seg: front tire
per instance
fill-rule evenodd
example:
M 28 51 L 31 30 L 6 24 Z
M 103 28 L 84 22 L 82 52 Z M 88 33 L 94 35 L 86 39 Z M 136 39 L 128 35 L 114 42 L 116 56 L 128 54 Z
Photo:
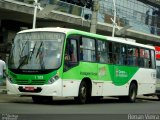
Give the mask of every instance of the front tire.
M 129 94 L 127 98 L 128 100 L 128 102 L 134 103 L 136 101 L 137 91 L 137 87 L 133 82 L 130 86 L 129 90 Z
M 84 81 L 82 81 L 80 85 L 79 90 L 78 97 L 75 97 L 75 101 L 81 104 L 85 104 L 87 101 L 89 96 L 88 92 L 88 88 L 86 82 Z

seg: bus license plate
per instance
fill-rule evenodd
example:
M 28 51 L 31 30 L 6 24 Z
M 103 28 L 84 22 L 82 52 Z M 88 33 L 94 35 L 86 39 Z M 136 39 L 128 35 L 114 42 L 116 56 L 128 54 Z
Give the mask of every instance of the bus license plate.
M 34 91 L 36 89 L 34 87 L 26 86 L 24 89 L 27 91 Z

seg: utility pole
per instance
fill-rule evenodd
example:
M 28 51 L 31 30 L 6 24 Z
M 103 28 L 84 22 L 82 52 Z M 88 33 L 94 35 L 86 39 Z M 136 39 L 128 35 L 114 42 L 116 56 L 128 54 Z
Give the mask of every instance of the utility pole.
M 112 33 L 112 37 L 114 37 L 116 24 L 116 5 L 115 0 L 113 0 L 113 4 L 114 14 L 113 27 Z
M 32 28 L 35 29 L 36 25 L 36 20 L 37 12 L 38 4 L 38 0 L 34 0 L 34 13 L 33 20 L 33 24 Z
M 90 32 L 92 33 L 96 33 L 97 25 L 97 18 L 99 7 L 99 0 L 95 0 L 93 1 L 92 10 L 92 14 L 91 23 Z

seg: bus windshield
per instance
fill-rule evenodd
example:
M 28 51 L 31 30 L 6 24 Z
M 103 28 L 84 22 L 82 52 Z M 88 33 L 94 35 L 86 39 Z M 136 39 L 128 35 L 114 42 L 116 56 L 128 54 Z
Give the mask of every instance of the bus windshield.
M 62 51 L 63 42 L 65 37 L 65 34 L 63 33 L 43 32 L 28 32 L 26 33 L 21 33 L 17 34 L 14 40 L 14 44 L 11 51 L 10 56 L 8 63 L 8 67 L 11 69 L 20 69 L 31 70 L 35 70 L 44 69 L 42 70 L 51 69 L 55 69 L 59 67 L 60 67 Z

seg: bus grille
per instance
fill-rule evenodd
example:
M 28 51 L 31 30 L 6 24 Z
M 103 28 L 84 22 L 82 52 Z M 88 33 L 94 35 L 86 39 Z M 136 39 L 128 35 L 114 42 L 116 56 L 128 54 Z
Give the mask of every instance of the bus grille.
M 17 84 L 22 85 L 44 85 L 45 84 L 45 80 L 21 80 L 17 79 L 16 82 Z

